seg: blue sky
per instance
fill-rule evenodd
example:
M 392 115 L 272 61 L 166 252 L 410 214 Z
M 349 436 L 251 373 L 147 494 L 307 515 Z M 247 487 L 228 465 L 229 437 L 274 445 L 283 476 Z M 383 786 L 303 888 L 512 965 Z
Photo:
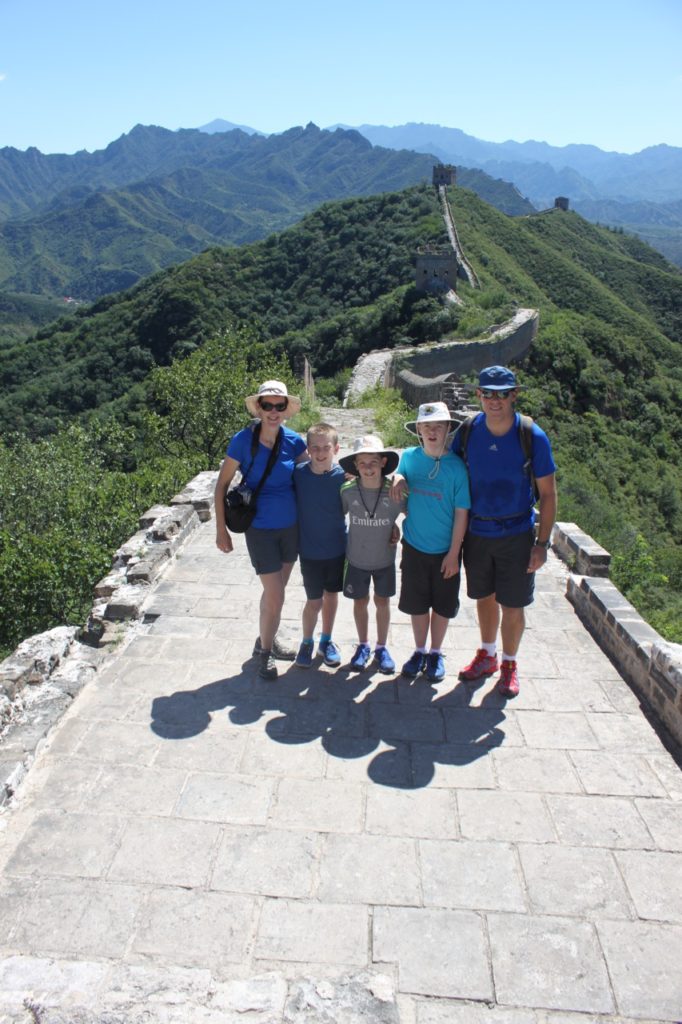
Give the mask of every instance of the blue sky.
M 329 5 L 320 0 L 122 0 L 105 3 L 89 0 L 0 0 L 0 145 L 54 152 L 101 149 L 140 122 L 170 128 L 197 127 L 218 117 L 271 132 L 312 121 L 322 128 L 336 123 L 397 125 L 410 121 L 439 123 L 491 141 L 539 139 L 554 145 L 589 143 L 607 149 L 630 153 L 660 142 L 682 147 L 682 0 L 476 0 L 472 3 L 426 5 L 415 0 L 349 0 Z

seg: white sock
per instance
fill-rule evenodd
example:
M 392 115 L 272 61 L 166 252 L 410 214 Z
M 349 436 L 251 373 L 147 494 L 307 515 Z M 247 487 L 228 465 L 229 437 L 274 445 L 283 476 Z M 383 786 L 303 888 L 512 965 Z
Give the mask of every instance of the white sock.
M 502 655 L 502 661 L 512 661 L 512 662 L 516 661 L 516 655 L 509 655 L 503 652 Z
M 481 643 L 481 646 L 490 657 L 495 657 L 497 649 L 496 646 L 496 642 L 491 643 Z

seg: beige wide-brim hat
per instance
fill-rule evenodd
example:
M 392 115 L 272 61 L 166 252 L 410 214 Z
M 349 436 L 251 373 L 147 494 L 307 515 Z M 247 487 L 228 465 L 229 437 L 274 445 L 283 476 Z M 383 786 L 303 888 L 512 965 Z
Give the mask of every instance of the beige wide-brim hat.
M 287 399 L 288 403 L 286 412 L 287 416 L 292 416 L 297 414 L 301 408 L 301 399 L 297 396 L 289 395 L 286 384 L 277 380 L 269 380 L 261 384 L 256 394 L 250 395 L 245 398 L 245 402 L 247 409 L 252 416 L 258 417 L 259 413 L 259 409 L 258 400 L 264 398 L 271 398 L 275 400 L 285 398 Z
M 364 454 L 373 454 L 386 457 L 387 461 L 382 470 L 383 475 L 391 474 L 397 467 L 399 462 L 399 454 L 384 448 L 382 440 L 376 435 L 365 435 L 355 440 L 353 444 L 352 453 L 339 460 L 339 464 L 344 471 L 357 476 L 358 472 L 355 463 L 355 457 Z
M 405 423 L 405 427 L 409 432 L 418 436 L 417 424 L 420 423 L 426 424 L 440 422 L 446 422 L 448 425 L 448 433 L 454 431 L 459 424 L 459 421 L 453 419 L 449 409 L 445 402 L 440 401 L 421 404 L 418 409 L 418 415 L 416 420 Z

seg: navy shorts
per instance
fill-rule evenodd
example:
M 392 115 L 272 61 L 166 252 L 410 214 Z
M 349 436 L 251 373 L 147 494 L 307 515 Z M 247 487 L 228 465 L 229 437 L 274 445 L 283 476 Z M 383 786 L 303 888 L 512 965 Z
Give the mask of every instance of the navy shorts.
M 420 551 L 404 540 L 401 561 L 401 589 L 398 607 L 403 612 L 410 615 L 422 615 L 433 611 L 444 618 L 450 619 L 456 617 L 459 607 L 460 573 L 446 580 L 441 571 L 442 562 L 447 552 L 433 554 Z
M 322 598 L 324 592 L 339 593 L 343 588 L 345 558 L 344 554 L 334 558 L 324 559 L 308 559 L 300 558 L 300 565 L 306 596 L 310 600 L 316 600 Z
M 375 596 L 390 598 L 396 594 L 396 572 L 394 562 L 389 566 L 373 570 L 368 570 L 359 568 L 346 562 L 344 574 L 343 595 L 354 600 L 366 598 L 369 593 L 370 583 L 373 582 Z
M 298 555 L 298 525 L 295 523 L 288 527 L 277 529 L 262 529 L 251 527 L 245 532 L 245 539 L 250 558 L 257 575 L 263 575 L 279 572 L 285 564 L 294 563 Z
M 534 595 L 535 574 L 527 572 L 534 536 L 531 530 L 522 533 L 503 537 L 483 537 L 467 533 L 463 544 L 464 562 L 467 578 L 467 593 L 470 598 L 478 600 L 494 595 L 499 604 L 511 608 L 525 607 L 533 603 Z

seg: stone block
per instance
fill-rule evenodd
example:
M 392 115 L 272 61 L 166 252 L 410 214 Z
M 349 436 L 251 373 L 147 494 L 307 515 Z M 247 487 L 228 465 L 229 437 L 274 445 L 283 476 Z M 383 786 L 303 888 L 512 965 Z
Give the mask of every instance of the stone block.
M 682 973 L 680 969 L 680 950 L 682 946 L 682 927 L 638 922 L 602 921 L 597 926 L 620 1012 L 632 1018 L 654 1021 L 679 1021 L 682 1004 Z
M 587 1013 L 614 1013 L 614 1007 L 606 967 L 593 926 L 589 923 L 558 917 L 535 917 L 491 914 L 488 918 L 496 996 L 500 1003 L 514 1006 L 572 1010 Z
M 165 543 L 157 543 L 149 546 L 144 556 L 140 561 L 130 564 L 126 576 L 126 583 L 133 585 L 151 583 L 158 575 L 170 556 L 170 546 Z
M 94 594 L 95 598 L 107 598 L 125 581 L 126 575 L 126 571 L 124 567 L 113 569 L 110 573 L 97 583 L 94 589 Z
M 317 870 L 318 849 L 321 837 L 312 833 L 271 829 L 251 828 L 225 829 L 213 868 L 210 888 L 215 890 L 294 899 L 304 899 L 311 897 Z
M 116 552 L 114 556 L 114 565 L 126 564 L 134 557 L 142 557 L 148 545 L 148 538 L 147 529 L 139 531 L 127 540 Z
M 416 841 L 408 838 L 380 836 L 367 836 L 329 835 L 324 846 L 319 869 L 319 898 L 324 902 L 354 903 L 387 905 L 418 906 L 421 902 L 420 882 Z
M 368 960 L 368 908 L 355 905 L 326 904 L 286 900 L 266 899 L 262 907 L 254 951 L 254 955 L 259 959 L 305 963 L 341 963 L 366 967 Z
M 682 924 L 682 853 L 646 850 L 625 850 L 617 852 L 616 857 L 633 900 L 639 918 L 678 924 Z
M 523 913 L 526 909 L 523 882 L 512 846 L 506 843 L 484 842 L 421 840 L 419 846 L 424 904 L 430 906 L 479 910 L 496 910 Z
M 473 912 L 428 908 L 377 907 L 374 912 L 373 927 L 373 950 L 375 963 L 397 964 L 401 992 L 462 999 L 493 1000 L 493 993 L 483 921 L 480 915 Z
M 561 522 L 555 524 L 552 536 L 552 542 L 555 552 L 565 561 L 572 565 L 577 574 L 593 577 L 608 577 L 610 565 L 611 555 L 575 524 Z
M 255 905 L 254 899 L 240 895 L 167 888 L 162 888 L 151 893 L 141 914 L 132 948 L 136 953 L 189 966 L 204 966 L 210 963 L 212 971 L 221 974 L 227 964 L 243 961 L 251 936 Z
M 107 603 L 104 617 L 110 621 L 120 621 L 130 619 L 137 619 L 141 617 L 143 606 L 148 596 L 148 588 L 143 585 L 136 585 L 124 584 L 116 590 Z

